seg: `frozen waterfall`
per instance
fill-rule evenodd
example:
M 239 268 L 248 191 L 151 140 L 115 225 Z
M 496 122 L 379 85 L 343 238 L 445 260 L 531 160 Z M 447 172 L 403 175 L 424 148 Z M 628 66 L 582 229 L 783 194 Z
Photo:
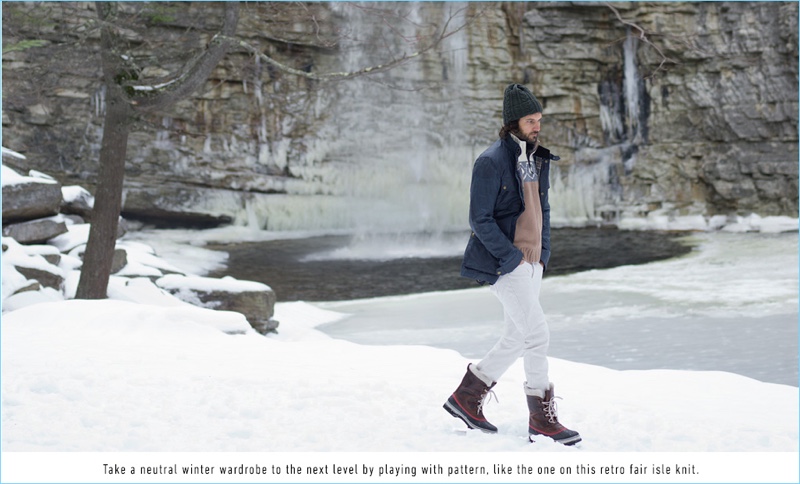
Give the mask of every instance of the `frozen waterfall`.
M 623 46 L 623 73 L 622 86 L 609 81 L 601 87 L 600 100 L 600 120 L 605 138 L 605 147 L 596 141 L 584 139 L 570 140 L 575 150 L 571 163 L 556 163 L 551 173 L 551 217 L 554 224 L 576 226 L 599 223 L 615 223 L 620 221 L 623 190 L 621 178 L 630 173 L 635 164 L 638 146 L 644 142 L 643 133 L 644 124 L 640 93 L 644 88 L 636 63 L 636 53 L 638 41 L 629 28 Z
M 293 169 L 303 182 L 289 184 L 286 195 L 250 195 L 235 219 L 237 223 L 260 229 L 279 230 L 340 229 L 366 233 L 377 232 L 401 233 L 439 231 L 465 227 L 470 173 L 476 150 L 463 140 L 470 124 L 457 93 L 466 88 L 468 33 L 462 30 L 447 38 L 435 53 L 405 63 L 387 73 L 340 82 L 336 87 L 337 107 L 317 132 L 319 152 L 307 155 L 316 160 L 311 167 Z M 464 23 L 463 4 L 453 3 L 444 8 L 432 9 L 424 3 L 409 3 L 384 9 L 380 4 L 356 4 L 357 8 L 335 4 L 330 7 L 349 17 L 348 25 L 359 26 L 343 41 L 343 71 L 353 71 L 417 52 L 431 33 L 431 24 L 458 26 Z M 433 12 L 445 18 L 429 18 Z
M 288 168 L 298 179 L 288 179 L 282 186 L 286 194 L 248 194 L 235 218 L 237 224 L 274 231 L 345 230 L 358 234 L 381 233 L 430 233 L 466 229 L 471 168 L 476 157 L 493 141 L 499 121 L 489 114 L 482 116 L 458 94 L 473 90 L 468 53 L 470 48 L 469 29 L 464 29 L 447 38 L 435 53 L 406 63 L 390 72 L 339 83 L 335 93 L 338 98 L 326 123 L 314 134 L 320 142 L 312 144 L 308 166 Z M 551 178 L 551 214 L 554 225 L 582 225 L 618 221 L 623 188 L 619 180 L 634 167 L 637 143 L 642 143 L 640 97 L 642 83 L 636 68 L 637 39 L 629 32 L 623 45 L 623 82 L 609 86 L 609 95 L 601 99 L 601 121 L 606 139 L 575 143 L 573 153 L 558 151 L 563 160 L 553 164 Z M 353 43 L 343 46 L 345 71 L 386 62 L 387 54 L 393 57 L 408 55 L 420 48 L 413 40 L 429 34 L 431 12 L 439 12 L 438 24 L 460 25 L 464 22 L 463 3 L 448 3 L 448 8 L 431 11 L 425 2 L 403 4 L 389 14 L 374 7 L 353 9 L 333 4 L 361 30 L 352 33 Z M 276 156 L 279 143 L 272 140 L 267 151 Z

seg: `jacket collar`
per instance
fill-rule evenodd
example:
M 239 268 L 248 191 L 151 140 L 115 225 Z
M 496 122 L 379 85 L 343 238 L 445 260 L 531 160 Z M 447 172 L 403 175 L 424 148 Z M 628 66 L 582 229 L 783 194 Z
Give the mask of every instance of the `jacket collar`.
M 506 148 L 514 154 L 514 160 L 516 161 L 522 153 L 522 149 L 526 146 L 526 142 L 520 140 L 510 132 L 502 141 Z M 534 153 L 534 156 L 541 158 L 545 161 L 551 160 L 556 161 L 560 159 L 560 157 L 554 155 L 547 149 L 540 145 L 539 145 Z

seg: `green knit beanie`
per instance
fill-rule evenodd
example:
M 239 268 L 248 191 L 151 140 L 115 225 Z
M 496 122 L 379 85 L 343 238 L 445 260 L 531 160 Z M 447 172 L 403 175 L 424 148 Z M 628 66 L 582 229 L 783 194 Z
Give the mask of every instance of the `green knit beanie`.
M 531 91 L 524 86 L 519 84 L 511 84 L 506 87 L 504 94 L 503 109 L 503 121 L 505 126 L 511 122 L 532 114 L 542 112 L 542 105 L 532 93 Z

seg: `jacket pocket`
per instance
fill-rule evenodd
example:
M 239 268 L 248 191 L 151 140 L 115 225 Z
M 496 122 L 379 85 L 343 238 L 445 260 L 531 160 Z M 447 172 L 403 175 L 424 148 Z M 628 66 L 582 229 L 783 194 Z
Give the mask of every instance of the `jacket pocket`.
M 520 197 L 515 183 L 504 182 L 501 187 L 495 206 L 494 215 L 496 219 L 504 218 L 516 215 L 522 211 L 522 200 Z

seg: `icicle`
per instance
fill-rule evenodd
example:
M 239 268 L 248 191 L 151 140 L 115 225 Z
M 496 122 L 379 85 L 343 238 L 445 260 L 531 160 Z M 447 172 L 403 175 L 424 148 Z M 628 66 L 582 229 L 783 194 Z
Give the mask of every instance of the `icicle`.
M 106 87 L 103 84 L 94 94 L 93 99 L 95 110 L 95 116 L 98 117 L 102 116 L 105 112 L 106 109 L 105 102 Z
M 160 148 L 167 149 L 171 147 L 171 144 L 169 138 L 170 134 L 170 130 L 172 126 L 172 121 L 170 117 L 164 116 L 162 119 L 161 124 L 163 129 L 159 129 L 156 133 L 156 145 Z
M 619 166 L 626 164 L 627 160 L 623 160 L 627 143 L 600 149 L 585 147 L 576 151 L 575 160 L 572 164 L 565 166 L 560 163 L 551 164 L 550 178 L 551 188 L 550 194 L 551 222 L 555 225 L 580 226 L 614 221 L 618 220 L 622 189 L 617 175 Z
M 260 57 L 256 56 L 255 59 L 255 64 L 254 87 L 254 93 L 256 97 L 258 107 L 263 107 L 263 97 L 262 88 L 263 82 L 261 78 L 261 64 Z
M 625 131 L 621 117 L 619 113 L 611 107 L 601 103 L 599 115 L 602 128 L 604 133 L 607 133 L 610 141 L 615 143 L 618 142 L 624 137 Z
M 631 29 L 628 27 L 627 36 L 623 46 L 624 56 L 624 92 L 626 104 L 627 128 L 627 139 L 632 141 L 638 137 L 639 107 L 639 100 L 638 77 L 636 62 L 636 49 L 638 42 L 631 33 Z

